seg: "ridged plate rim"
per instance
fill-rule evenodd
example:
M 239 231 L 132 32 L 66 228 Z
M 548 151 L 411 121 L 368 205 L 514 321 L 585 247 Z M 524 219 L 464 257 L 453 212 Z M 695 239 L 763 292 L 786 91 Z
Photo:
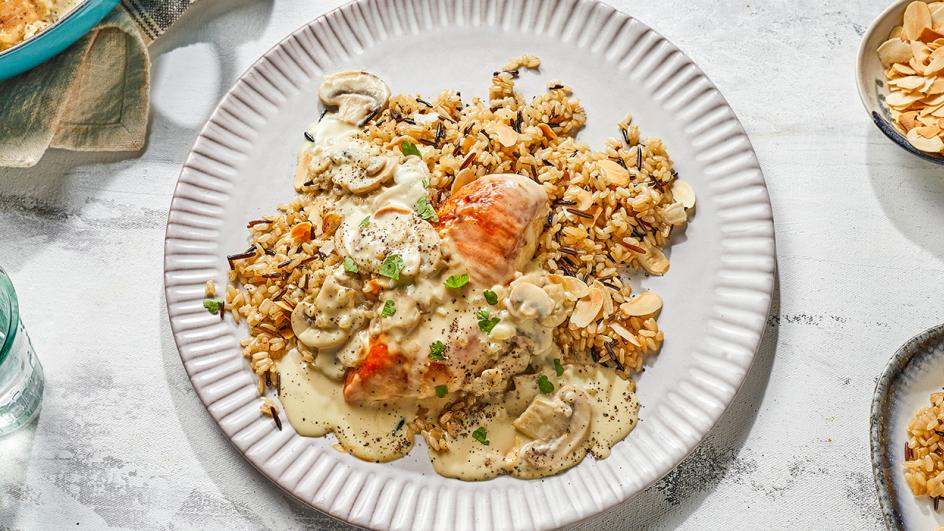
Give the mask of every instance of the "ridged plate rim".
M 196 140 L 181 173 L 170 208 L 165 243 L 165 296 L 174 339 L 194 389 L 226 436 L 264 476 L 301 501 L 332 516 L 366 527 L 388 529 L 549 529 L 571 524 L 619 503 L 652 484 L 693 450 L 729 405 L 751 366 L 766 325 L 776 264 L 772 211 L 763 174 L 745 131 L 718 89 L 686 55 L 647 25 L 596 0 L 472 0 L 452 2 L 444 0 L 357 0 L 319 17 L 282 40 L 254 63 L 225 95 Z M 724 293 L 713 307 L 704 348 L 692 354 L 692 365 L 678 381 L 677 389 L 649 406 L 659 411 L 615 447 L 610 458 L 590 464 L 589 458 L 573 469 L 542 481 L 517 481 L 498 489 L 493 481 L 469 483 L 414 474 L 394 475 L 382 465 L 361 462 L 330 449 L 322 452 L 288 426 L 281 432 L 259 412 L 254 381 L 238 348 L 237 328 L 206 313 L 202 306 L 204 281 L 220 276 L 219 259 L 226 251 L 215 248 L 214 235 L 238 170 L 239 152 L 252 142 L 244 127 L 252 127 L 253 102 L 271 102 L 295 73 L 318 68 L 318 56 L 329 48 L 343 57 L 369 43 L 399 36 L 404 27 L 413 32 L 442 20 L 497 25 L 507 22 L 510 12 L 543 15 L 549 33 L 559 21 L 562 35 L 577 26 L 583 36 L 588 24 L 599 23 L 600 36 L 610 33 L 606 54 L 621 54 L 616 64 L 651 69 L 645 83 L 662 87 L 656 102 L 666 107 L 675 106 L 700 140 L 693 148 L 711 182 L 720 220 L 720 267 L 713 285 Z M 634 470 L 635 476 L 619 476 L 619 470 Z M 355 38 L 345 42 L 345 32 Z

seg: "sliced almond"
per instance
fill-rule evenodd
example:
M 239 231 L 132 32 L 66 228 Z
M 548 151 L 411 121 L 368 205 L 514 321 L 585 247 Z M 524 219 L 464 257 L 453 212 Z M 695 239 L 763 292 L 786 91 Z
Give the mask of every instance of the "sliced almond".
M 925 97 L 922 101 L 925 105 L 931 106 L 935 106 L 939 105 L 944 104 L 944 94 L 938 94 L 940 95 L 929 96 Z
M 889 85 L 893 85 L 910 90 L 916 89 L 922 86 L 925 82 L 927 78 L 920 76 L 906 76 L 908 77 L 903 77 L 889 81 Z
M 931 11 L 932 23 L 932 27 L 937 30 L 944 28 L 944 4 L 937 2 L 939 3 L 929 4 L 929 10 Z
M 887 67 L 892 64 L 897 63 L 905 63 L 912 59 L 914 54 L 912 47 L 907 43 L 897 38 L 888 40 L 879 47 L 877 51 L 878 55 L 883 66 Z
M 902 34 L 903 28 L 902 26 L 895 26 L 890 32 L 888 36 L 888 39 L 898 39 L 900 38 Z M 932 21 L 933 19 L 933 13 L 932 15 Z
M 938 73 L 944 70 L 944 55 L 932 58 L 925 70 L 925 75 L 930 75 Z M 939 49 L 944 51 L 944 48 Z
M 457 173 L 451 186 L 450 192 L 453 194 L 458 190 L 476 179 L 476 172 L 471 168 L 465 168 Z
M 637 347 L 641 346 L 636 337 L 626 328 L 617 322 L 610 322 L 611 329 L 624 339 Z
M 666 273 L 669 268 L 669 260 L 659 248 L 648 245 L 643 242 L 642 246 L 647 252 L 643 254 L 638 254 L 637 258 L 641 266 L 650 274 L 660 276 Z
M 902 113 L 898 118 L 898 123 L 907 131 L 915 127 L 916 120 L 917 116 L 917 112 L 911 111 L 912 112 Z
M 934 95 L 944 93 L 944 78 L 937 78 L 932 84 L 926 92 L 926 93 L 930 95 Z
M 919 127 L 914 129 L 917 134 L 925 138 L 929 138 L 936 137 L 940 133 L 940 129 L 936 125 L 926 125 L 923 127 Z M 932 124 L 936 123 L 937 120 L 931 120 Z
M 892 65 L 892 69 L 897 72 L 904 75 L 913 75 L 916 73 L 913 69 L 903 64 L 897 63 Z
M 913 57 L 921 64 L 925 64 L 928 58 L 932 52 L 928 46 L 921 42 L 916 40 L 912 40 L 909 45 L 911 49 Z
M 631 317 L 640 317 L 653 315 L 661 309 L 663 305 L 663 301 L 659 295 L 652 291 L 648 291 L 639 294 L 628 301 L 620 305 L 620 309 L 624 315 Z
M 934 117 L 939 118 L 944 118 L 944 105 L 940 105 L 936 107 L 929 113 L 929 114 Z
M 687 209 L 691 208 L 696 204 L 696 199 L 694 191 L 691 185 L 685 181 L 680 179 L 678 179 L 673 182 L 672 189 L 672 196 Z
M 537 126 L 547 138 L 552 141 L 557 139 L 557 135 L 549 125 L 545 123 L 541 123 Z
M 925 66 L 921 63 L 914 57 L 912 57 L 908 60 L 908 64 L 918 75 L 923 75 L 925 68 Z
M 664 221 L 674 226 L 679 226 L 685 224 L 688 219 L 684 206 L 678 202 L 674 202 L 662 208 L 662 216 Z
M 624 187 L 629 185 L 630 179 L 630 175 L 628 170 L 613 160 L 606 159 L 604 160 L 597 161 L 597 164 L 601 169 L 605 175 L 607 184 L 611 186 Z
M 914 1 L 907 6 L 903 16 L 903 28 L 902 37 L 909 39 L 916 39 L 921 33 L 923 29 L 932 26 L 932 19 L 930 10 L 925 2 L 921 1 Z
M 567 293 L 568 293 L 572 296 L 574 300 L 583 298 L 589 294 L 590 288 L 581 280 L 575 277 L 553 274 L 549 274 L 547 277 L 550 282 L 561 285 Z
M 505 147 L 512 147 L 518 142 L 518 133 L 513 128 L 508 125 L 503 123 L 499 123 L 494 127 L 500 144 Z
M 921 32 L 916 39 L 926 43 L 932 43 L 938 39 L 944 38 L 944 34 L 941 33 L 935 30 L 930 27 L 926 27 L 921 30 Z
M 940 153 L 944 148 L 944 141 L 942 141 L 940 137 L 926 138 L 917 133 L 919 128 L 915 128 L 908 132 L 906 136 L 909 142 L 918 150 L 931 153 Z
M 886 97 L 885 101 L 889 106 L 903 108 L 908 106 L 917 101 L 922 99 L 923 95 L 919 93 L 917 94 L 907 94 L 900 92 L 892 92 Z
M 599 288 L 591 287 L 587 296 L 579 300 L 574 307 L 574 311 L 570 319 L 570 323 L 577 328 L 584 328 L 594 321 L 602 308 L 604 303 L 604 295 Z

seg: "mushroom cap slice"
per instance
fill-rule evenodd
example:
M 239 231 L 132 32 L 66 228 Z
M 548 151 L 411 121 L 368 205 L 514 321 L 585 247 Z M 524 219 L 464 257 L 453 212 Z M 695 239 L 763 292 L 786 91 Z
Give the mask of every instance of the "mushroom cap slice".
M 586 443 L 590 429 L 592 417 L 591 399 L 585 391 L 571 384 L 560 388 L 551 400 L 543 396 L 536 397 L 530 406 L 514 422 L 515 427 L 526 434 L 530 433 L 538 438 L 523 445 L 509 456 L 510 461 L 516 469 L 519 477 L 536 477 L 568 468 L 580 461 L 585 454 L 578 449 Z
M 326 106 L 334 106 L 338 108 L 337 117 L 341 120 L 356 126 L 361 126 L 372 116 L 385 105 L 390 96 L 390 89 L 382 79 L 372 73 L 361 71 L 342 71 L 326 76 L 319 89 L 319 97 Z

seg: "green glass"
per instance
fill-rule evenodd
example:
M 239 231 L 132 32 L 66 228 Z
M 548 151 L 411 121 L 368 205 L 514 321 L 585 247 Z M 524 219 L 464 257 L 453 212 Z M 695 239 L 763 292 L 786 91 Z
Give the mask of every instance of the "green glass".
M 44 385 L 43 371 L 19 315 L 18 301 L 11 280 L 4 270 L 0 267 L 0 436 L 11 432 L 28 423 L 38 414 L 42 400 Z

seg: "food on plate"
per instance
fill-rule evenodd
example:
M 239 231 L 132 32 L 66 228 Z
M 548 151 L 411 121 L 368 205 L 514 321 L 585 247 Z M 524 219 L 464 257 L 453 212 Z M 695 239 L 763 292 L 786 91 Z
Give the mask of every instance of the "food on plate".
M 673 232 L 685 226 L 695 204 L 694 190 L 677 175 L 660 139 L 643 139 L 629 117 L 619 122 L 619 135 L 596 152 L 574 138 L 587 116 L 568 86 L 555 81 L 529 102 L 514 87 L 522 68 L 539 68 L 538 58 L 525 55 L 492 76 L 487 101 L 474 97 L 466 104 L 456 91 L 444 91 L 436 98 L 391 94 L 385 80 L 370 72 L 348 71 L 327 75 L 318 93 L 328 110 L 305 131 L 292 184 L 299 195 L 270 215 L 249 221 L 250 248 L 229 256 L 229 285 L 217 308 L 215 289 L 206 291 L 208 310 L 223 310 L 250 329 L 241 346 L 257 377 L 262 411 L 281 425 L 279 406 L 265 393 L 271 388 L 295 431 L 308 437 L 335 433 L 341 449 L 362 459 L 383 462 L 406 455 L 418 433 L 426 440 L 434 469 L 445 476 L 477 481 L 505 474 L 527 479 L 551 475 L 578 464 L 588 452 L 601 459 L 636 426 L 638 407 L 633 378 L 646 356 L 658 351 L 664 338 L 656 320 L 664 302 L 654 291 L 636 292 L 620 274 L 627 269 L 658 276 L 670 270 L 666 249 Z
M 944 153 L 944 2 L 927 3 L 920 1 L 914 1 L 908 5 L 903 15 L 902 25 L 894 28 L 885 42 L 879 46 L 877 53 L 884 68 L 889 93 L 885 100 L 891 112 L 893 125 L 906 137 L 910 144 L 920 151 L 932 153 Z
M 58 20 L 74 7 L 79 2 L 76 0 L 1 0 L 0 5 L 0 52 L 16 45 L 34 36 Z
M 904 477 L 914 496 L 928 496 L 934 499 L 934 505 L 937 510 L 940 497 L 944 497 L 944 392 L 930 394 L 930 406 L 918 409 L 908 425 L 908 437 L 904 449 Z

